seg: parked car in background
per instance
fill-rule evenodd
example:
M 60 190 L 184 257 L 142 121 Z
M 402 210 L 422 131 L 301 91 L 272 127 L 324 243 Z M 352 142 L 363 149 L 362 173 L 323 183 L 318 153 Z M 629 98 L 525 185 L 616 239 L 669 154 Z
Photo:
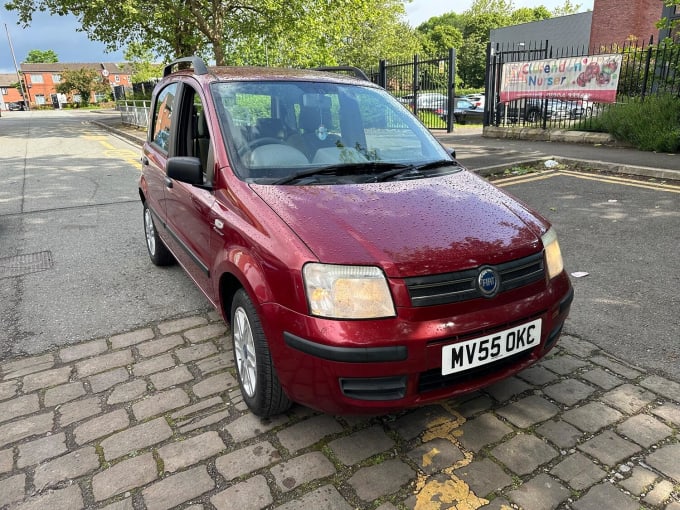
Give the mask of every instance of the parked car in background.
M 249 67 L 207 67 L 201 59 L 192 56 L 167 65 L 153 95 L 148 134 L 143 149 L 139 192 L 147 251 L 153 265 L 178 262 L 231 327 L 230 339 L 241 398 L 254 414 L 265 417 L 285 412 L 294 401 L 331 414 L 380 414 L 440 401 L 496 383 L 532 365 L 555 347 L 570 309 L 574 290 L 565 271 L 556 234 L 549 221 L 502 190 L 463 168 L 422 123 L 383 89 L 369 81 L 319 71 Z
M 18 101 L 20 102 L 12 102 L 8 103 L 8 110 L 13 111 L 20 111 L 27 110 L 23 101 Z
M 459 124 L 483 122 L 484 110 L 476 107 L 465 97 L 456 97 L 454 100 L 454 122 Z M 448 109 L 445 107 L 435 110 L 435 112 L 442 120 L 446 121 Z
M 446 108 L 448 104 L 448 96 L 435 92 L 423 92 L 417 94 L 417 108 L 420 110 L 434 111 L 442 108 Z M 414 94 L 410 94 L 397 99 L 403 104 L 407 105 L 412 111 L 414 108 Z
M 570 119 L 572 120 L 580 118 L 586 113 L 586 109 L 579 101 L 564 101 L 557 99 L 539 99 L 531 98 L 529 99 L 518 100 L 510 103 L 501 105 L 500 110 L 501 117 L 513 122 L 523 121 L 531 123 L 542 121 L 545 112 L 546 120 L 557 120 Z
M 485 96 L 482 92 L 478 94 L 471 94 L 464 96 L 467 100 L 471 102 L 475 108 L 480 108 L 478 109 L 484 110 L 485 104 Z

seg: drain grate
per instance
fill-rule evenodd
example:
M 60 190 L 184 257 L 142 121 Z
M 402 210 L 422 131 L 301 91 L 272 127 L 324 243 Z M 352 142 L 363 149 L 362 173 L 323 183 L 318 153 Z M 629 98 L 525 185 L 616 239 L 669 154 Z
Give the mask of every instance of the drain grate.
M 33 253 L 14 256 L 10 257 L 0 258 L 0 279 L 19 276 L 47 270 L 53 267 L 52 255 L 50 251 L 44 251 Z

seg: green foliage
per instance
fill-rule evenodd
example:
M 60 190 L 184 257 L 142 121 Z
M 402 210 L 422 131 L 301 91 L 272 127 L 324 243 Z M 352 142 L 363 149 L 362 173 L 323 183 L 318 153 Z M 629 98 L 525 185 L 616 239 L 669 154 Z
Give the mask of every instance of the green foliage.
M 24 63 L 56 63 L 59 61 L 56 53 L 52 50 L 41 50 L 35 49 L 29 51 Z
M 561 16 L 573 14 L 579 12 L 581 8 L 581 4 L 572 4 L 570 0 L 565 0 L 564 5 L 556 7 L 553 11 L 553 16 Z
M 100 73 L 95 69 L 82 68 L 78 70 L 65 70 L 61 72 L 62 80 L 55 88 L 58 93 L 68 94 L 75 93 L 80 95 L 81 99 L 81 105 L 85 107 L 89 105 L 91 93 L 105 93 L 110 92 L 110 85 L 103 83 Z
M 124 54 L 124 58 L 132 68 L 131 78 L 133 83 L 139 83 L 146 82 L 162 77 L 163 72 L 163 68 L 161 64 L 152 63 L 153 59 L 153 52 L 149 48 L 138 42 L 133 42 L 127 48 Z
M 617 104 L 606 110 L 598 117 L 593 119 L 591 129 L 610 133 L 616 140 L 631 144 L 641 150 L 663 152 L 680 152 L 680 99 L 672 95 L 647 96 L 644 100 L 636 99 L 628 103 Z

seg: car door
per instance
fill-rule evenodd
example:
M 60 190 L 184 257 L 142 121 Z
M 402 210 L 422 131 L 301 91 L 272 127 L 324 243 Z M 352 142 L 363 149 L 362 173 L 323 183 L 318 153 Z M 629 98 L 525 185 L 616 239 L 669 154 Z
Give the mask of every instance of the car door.
M 210 274 L 211 264 L 211 239 L 212 226 L 210 212 L 215 200 L 211 186 L 213 142 L 209 130 L 205 101 L 200 94 L 199 88 L 184 82 L 179 92 L 178 107 L 173 121 L 176 125 L 173 152 L 174 156 L 197 158 L 201 163 L 203 171 L 203 186 L 197 186 L 167 178 L 165 186 L 167 225 L 171 238 L 169 244 L 177 259 L 210 300 L 214 302 L 214 290 L 211 284 Z

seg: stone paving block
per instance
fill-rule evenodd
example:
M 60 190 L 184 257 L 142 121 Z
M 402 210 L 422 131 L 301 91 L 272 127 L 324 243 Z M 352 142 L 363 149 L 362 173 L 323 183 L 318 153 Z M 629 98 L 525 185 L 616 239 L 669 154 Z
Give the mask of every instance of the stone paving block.
M 646 459 L 647 463 L 652 467 L 656 469 L 665 475 L 673 479 L 676 483 L 680 483 L 680 462 L 677 461 L 680 459 L 680 443 L 666 445 L 660 448 L 651 454 Z
M 14 419 L 18 417 L 33 413 L 39 410 L 39 400 L 37 394 L 32 394 L 23 396 L 0 403 L 0 423 Z
M 74 430 L 74 434 L 75 442 L 80 445 L 93 441 L 98 438 L 103 437 L 128 427 L 129 423 L 129 418 L 127 412 L 122 408 L 117 410 L 95 418 L 77 426 Z
M 17 462 L 17 467 L 22 468 L 36 464 L 42 461 L 59 455 L 67 450 L 65 441 L 66 439 L 63 432 L 18 445 L 18 450 L 19 454 Z
M 582 454 L 578 452 L 571 455 L 555 466 L 550 472 L 552 474 L 569 484 L 569 486 L 578 491 L 585 489 L 597 483 L 605 477 L 607 473 Z
M 191 361 L 194 361 L 209 357 L 217 353 L 217 349 L 213 343 L 209 342 L 207 343 L 199 344 L 189 347 L 181 348 L 176 350 L 175 354 L 182 363 L 187 363 Z
M 25 376 L 22 381 L 22 389 L 23 393 L 29 393 L 39 389 L 47 388 L 53 386 L 65 383 L 69 380 L 73 367 L 67 366 L 30 374 Z
M 132 371 L 135 377 L 143 377 L 169 368 L 175 366 L 175 361 L 171 355 L 167 353 L 159 356 L 136 363 L 132 366 Z
M 643 447 L 648 448 L 672 434 L 673 430 L 658 420 L 648 415 L 641 414 L 632 417 L 617 426 L 617 431 Z
M 641 448 L 637 445 L 620 437 L 612 431 L 607 430 L 577 446 L 578 449 L 594 457 L 604 464 L 612 467 L 629 457 L 641 451 Z
M 0 447 L 1 447 L 31 436 L 45 433 L 52 430 L 54 422 L 54 412 L 49 412 L 37 415 L 32 415 L 21 420 L 10 422 L 0 426 Z
M 156 390 L 161 390 L 185 383 L 193 379 L 193 376 L 185 365 L 181 365 L 166 371 L 156 373 L 151 375 L 150 378 L 153 385 Z
M 108 405 L 113 405 L 134 400 L 145 394 L 147 390 L 147 383 L 141 379 L 137 379 L 132 381 L 118 385 L 114 388 L 107 401 Z
M 560 454 L 545 442 L 533 436 L 525 434 L 518 434 L 513 438 L 498 445 L 491 452 L 495 458 L 516 474 L 525 475 L 530 473 L 540 466 L 550 461 Z
M 126 368 L 121 367 L 113 370 L 92 376 L 88 379 L 92 393 L 98 393 L 104 391 L 120 383 L 127 381 L 130 376 Z
M 489 444 L 494 443 L 500 440 L 514 430 L 508 426 L 492 414 L 484 414 L 475 419 L 465 422 L 461 428 L 462 434 L 459 438 L 462 445 L 469 450 L 476 451 Z
M 238 382 L 229 372 L 223 372 L 204 379 L 198 383 L 193 385 L 192 392 L 199 398 L 203 398 L 207 396 L 227 391 L 228 389 L 238 387 Z
M 197 463 L 203 460 L 216 455 L 224 450 L 226 446 L 216 431 L 209 431 L 202 434 L 179 441 L 168 444 L 158 449 L 158 453 L 163 462 L 165 472 L 174 472 Z
M 614 372 L 620 376 L 632 380 L 638 378 L 642 373 L 642 372 L 634 368 L 619 361 L 615 360 L 608 356 L 602 355 L 597 355 L 590 358 L 591 361 Z
M 456 419 L 439 405 L 429 405 L 412 411 L 399 418 L 393 422 L 387 424 L 400 435 L 404 440 L 411 440 L 419 436 L 425 430 L 429 429 L 432 423 L 439 423 L 446 419 L 452 421 Z
M 488 496 L 490 493 L 498 491 L 512 484 L 513 482 L 512 478 L 505 473 L 502 468 L 490 459 L 485 458 L 483 459 L 474 461 L 467 465 L 456 470 L 455 474 L 469 486 L 477 496 L 484 497 Z
M 372 456 L 394 447 L 394 442 L 382 429 L 382 427 L 376 425 L 369 428 L 361 430 L 350 435 L 332 441 L 328 445 L 339 460 L 346 465 L 352 465 Z
M 43 494 L 31 497 L 21 504 L 13 508 L 13 510 L 53 510 L 58 509 L 79 510 L 85 508 L 81 490 L 77 483 L 62 489 L 50 490 Z
M 229 330 L 224 323 L 214 323 L 205 326 L 189 330 L 184 332 L 183 336 L 192 343 L 196 343 L 222 336 Z
M 571 505 L 576 510 L 600 510 L 605 509 L 628 510 L 639 510 L 639 504 L 630 497 L 625 495 L 610 483 L 606 482 L 590 489 L 587 494 Z
M 158 475 L 156 463 L 151 453 L 147 453 L 140 456 L 124 460 L 101 472 L 93 476 L 92 481 L 92 489 L 95 501 L 101 501 L 108 498 L 145 485 L 157 479 Z
M 142 493 L 147 510 L 164 510 L 176 507 L 211 490 L 215 487 L 215 482 L 208 473 L 206 466 L 199 466 L 168 477 L 144 489 Z
M 24 494 L 26 482 L 26 474 L 21 473 L 2 480 L 0 480 L 0 501 L 3 505 L 13 503 L 21 500 L 24 498 Z
M 482 412 L 487 411 L 493 407 L 494 403 L 493 399 L 487 395 L 478 395 L 478 396 L 465 402 L 455 403 L 454 406 L 455 410 L 461 414 L 464 418 L 470 418 Z
M 203 317 L 193 316 L 164 322 L 158 325 L 159 333 L 164 336 L 169 334 L 176 333 L 201 325 L 207 324 L 208 321 Z
M 680 406 L 671 403 L 668 403 L 652 409 L 652 413 L 666 421 L 675 425 L 680 426 Z
M 680 401 L 680 383 L 673 381 L 667 379 L 656 375 L 651 376 L 643 379 L 640 383 L 642 386 L 668 399 L 676 401 Z
M 131 496 L 127 498 L 113 503 L 112 503 L 101 508 L 101 510 L 134 510 Z
M 557 380 L 558 376 L 553 372 L 542 366 L 538 365 L 534 365 L 517 374 L 518 377 L 535 386 L 541 386 Z
M 624 384 L 602 395 L 601 401 L 621 411 L 626 414 L 633 414 L 638 412 L 656 398 L 654 394 L 639 387 L 629 384 Z
M 595 390 L 594 388 L 575 379 L 567 379 L 542 389 L 547 396 L 560 403 L 570 407 L 575 405 L 579 402 L 589 397 Z
M 276 482 L 278 489 L 285 493 L 292 490 L 299 486 L 310 482 L 316 480 L 334 475 L 336 471 L 332 463 L 320 452 L 310 452 L 273 466 L 270 470 Z
M 558 345 L 561 349 L 579 357 L 587 359 L 594 353 L 600 350 L 600 348 L 594 344 L 587 341 L 563 334 L 560 338 Z
M 557 507 L 570 496 L 570 492 L 556 480 L 546 474 L 542 473 L 527 482 L 523 483 L 518 489 L 512 491 L 508 494 L 509 498 L 523 508 L 535 510 L 551 510 Z
M 40 464 L 35 470 L 34 480 L 34 484 L 39 490 L 49 485 L 53 485 L 61 481 L 74 479 L 89 473 L 99 468 L 99 458 L 93 446 L 87 446 L 67 454 L 45 463 Z
M 586 432 L 594 433 L 620 420 L 623 416 L 620 412 L 599 402 L 591 402 L 581 406 L 567 411 L 562 415 L 562 419 L 567 422 Z
M 267 440 L 260 443 L 240 449 L 219 457 L 215 461 L 215 466 L 218 472 L 228 481 L 240 477 L 278 461 L 282 458 L 279 453 Z
M 173 335 L 156 339 L 140 344 L 136 346 L 139 355 L 146 358 L 158 355 L 164 353 L 184 344 L 184 339 L 179 335 Z
M 554 421 L 552 420 L 543 424 L 536 429 L 537 433 L 550 441 L 562 449 L 567 449 L 575 446 L 579 439 L 582 437 L 583 433 L 571 425 L 561 420 Z
M 100 444 L 104 451 L 105 460 L 112 460 L 133 451 L 144 448 L 159 443 L 172 436 L 172 431 L 164 418 L 158 418 L 147 422 L 143 423 L 116 433 L 103 440 Z
M 408 452 L 408 456 L 419 466 L 421 470 L 427 474 L 432 474 L 454 466 L 457 463 L 465 458 L 464 454 L 457 446 L 447 439 L 437 438 L 424 443 L 418 447 Z
M 210 503 L 215 506 L 216 510 L 261 510 L 267 507 L 273 503 L 273 498 L 265 477 L 260 474 L 254 477 L 239 483 L 215 495 L 210 498 Z
M 69 383 L 48 389 L 45 393 L 44 398 L 44 403 L 45 407 L 52 407 L 75 399 L 86 394 L 83 382 L 77 381 L 75 382 Z
M 595 368 L 579 375 L 584 379 L 606 390 L 612 389 L 619 385 L 623 384 L 623 380 L 601 368 Z
M 497 414 L 501 416 L 520 428 L 527 428 L 539 423 L 547 420 L 559 413 L 559 408 L 546 399 L 536 395 L 531 395 L 508 405 L 498 410 Z
M 130 349 L 124 350 L 98 356 L 93 358 L 80 361 L 76 363 L 76 370 L 79 378 L 83 378 L 115 368 L 125 366 L 133 363 L 133 358 Z
M 517 395 L 519 395 L 533 388 L 529 384 L 516 377 L 511 377 L 485 388 L 484 391 L 493 397 L 497 402 L 504 402 Z
M 112 349 L 116 350 L 138 344 L 147 340 L 154 338 L 154 331 L 150 328 L 145 328 L 109 337 Z
M 570 355 L 566 354 L 567 355 L 560 355 L 551 357 L 551 358 L 543 360 L 538 364 L 560 375 L 567 375 L 582 367 L 588 366 L 588 363 L 581 360 Z
M 389 459 L 377 465 L 361 468 L 348 480 L 348 484 L 352 487 L 360 499 L 364 501 L 371 502 L 381 497 L 386 496 L 395 492 L 415 478 L 416 474 L 408 465 L 397 459 Z
M 322 414 L 302 421 L 288 427 L 279 432 L 277 436 L 283 447 L 293 454 L 298 451 L 314 444 L 329 435 L 335 434 L 343 431 L 342 425 L 330 415 Z
M 60 426 L 64 427 L 70 424 L 95 415 L 101 413 L 101 404 L 98 397 L 92 397 L 67 403 L 58 407 L 59 422 Z
M 228 362 L 227 353 L 224 352 L 207 358 L 202 359 L 196 362 L 196 366 L 201 373 L 204 376 L 210 373 L 223 370 L 234 366 L 232 362 Z
M 107 340 L 101 339 L 96 340 L 79 344 L 73 346 L 65 347 L 59 350 L 59 357 L 62 362 L 67 363 L 78 360 L 95 356 L 108 350 Z
M 347 502 L 333 485 L 325 485 L 294 500 L 280 506 L 275 510 L 310 510 L 315 509 L 322 510 L 353 510 L 353 507 L 347 503 Z M 375 510 L 387 510 L 392 509 L 396 510 L 395 506 L 387 507 L 382 505 Z
M 671 482 L 667 480 L 663 480 L 654 487 L 650 492 L 645 495 L 643 501 L 653 506 L 658 506 L 662 505 L 664 501 L 668 500 L 674 490 L 674 486 Z
M 638 496 L 647 491 L 650 486 L 656 482 L 659 478 L 657 474 L 642 467 L 634 467 L 630 477 L 620 482 L 620 485 L 633 494 Z
M 223 398 L 216 396 L 208 399 L 202 400 L 195 404 L 183 408 L 172 413 L 171 416 L 173 420 L 178 420 L 207 409 L 214 408 L 222 408 L 224 404 Z
M 19 382 L 16 380 L 11 380 L 6 382 L 0 383 L 0 402 L 16 396 L 18 392 Z
M 8 449 L 0 451 L 0 474 L 12 471 L 13 463 L 13 449 Z
M 178 430 L 180 434 L 187 434 L 194 431 L 217 423 L 228 418 L 230 414 L 228 410 L 223 410 L 199 419 L 191 419 L 188 424 L 181 425 Z
M 0 374 L 2 374 L 2 379 L 5 380 L 18 378 L 32 373 L 39 372 L 52 368 L 54 366 L 55 362 L 53 354 L 49 353 L 44 355 L 21 359 L 5 363 L 0 366 Z
M 189 404 L 190 399 L 186 392 L 181 387 L 168 390 L 162 391 L 152 395 L 132 405 L 132 410 L 134 415 L 139 422 L 150 417 L 165 413 L 167 411 L 179 408 Z

